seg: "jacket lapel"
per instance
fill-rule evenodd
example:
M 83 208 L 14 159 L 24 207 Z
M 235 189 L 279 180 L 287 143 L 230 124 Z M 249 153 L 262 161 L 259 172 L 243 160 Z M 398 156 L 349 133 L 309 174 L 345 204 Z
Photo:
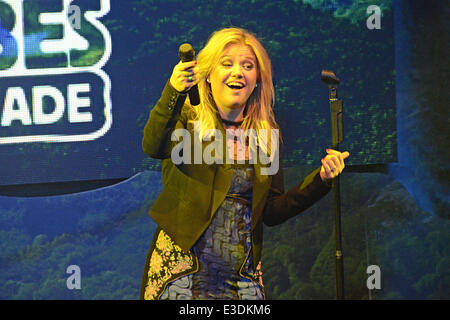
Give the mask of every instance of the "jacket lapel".
M 233 176 L 233 170 L 229 164 L 225 164 L 221 165 L 216 165 L 216 172 L 213 185 L 213 197 L 211 207 L 211 219 L 216 211 L 225 199 L 231 184 Z
M 226 163 L 227 142 L 226 141 L 226 132 L 223 126 L 221 121 L 217 120 L 221 117 L 220 116 L 217 111 L 215 118 L 215 124 L 216 128 L 220 130 L 223 140 L 222 147 L 223 145 L 223 164 L 219 165 L 215 165 L 216 169 L 213 187 L 213 200 L 211 206 L 211 219 L 216 211 L 224 200 L 230 188 L 233 176 L 233 170 L 230 164 Z
M 258 163 L 254 163 L 254 181 L 253 186 L 252 209 L 252 230 L 253 230 L 260 218 L 262 213 L 267 195 L 270 188 L 272 176 L 268 175 L 261 175 L 261 165 Z

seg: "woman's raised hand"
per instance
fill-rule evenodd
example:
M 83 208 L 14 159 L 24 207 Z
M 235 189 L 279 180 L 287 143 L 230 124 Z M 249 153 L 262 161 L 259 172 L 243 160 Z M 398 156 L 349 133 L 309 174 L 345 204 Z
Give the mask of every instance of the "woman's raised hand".
M 196 65 L 197 63 L 196 61 L 182 62 L 180 61 L 174 68 L 171 76 L 169 81 L 171 86 L 176 90 L 180 92 L 184 92 L 188 90 L 193 86 L 198 83 L 198 77 L 199 69 Z

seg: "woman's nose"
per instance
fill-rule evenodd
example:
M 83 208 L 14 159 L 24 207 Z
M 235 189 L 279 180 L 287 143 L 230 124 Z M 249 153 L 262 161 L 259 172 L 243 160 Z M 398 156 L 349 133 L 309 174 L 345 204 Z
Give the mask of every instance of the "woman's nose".
M 232 76 L 239 78 L 242 78 L 243 76 L 242 69 L 240 65 L 239 64 L 235 64 L 232 69 Z

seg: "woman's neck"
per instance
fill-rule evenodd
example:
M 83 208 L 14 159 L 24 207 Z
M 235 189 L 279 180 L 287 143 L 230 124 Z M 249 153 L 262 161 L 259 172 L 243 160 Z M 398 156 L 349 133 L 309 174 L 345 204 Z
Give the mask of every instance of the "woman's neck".
M 218 108 L 219 113 L 221 118 L 226 120 L 234 122 L 238 122 L 243 120 L 243 113 L 245 106 L 243 106 L 243 107 L 235 109 L 231 109 L 225 108 L 227 109 Z

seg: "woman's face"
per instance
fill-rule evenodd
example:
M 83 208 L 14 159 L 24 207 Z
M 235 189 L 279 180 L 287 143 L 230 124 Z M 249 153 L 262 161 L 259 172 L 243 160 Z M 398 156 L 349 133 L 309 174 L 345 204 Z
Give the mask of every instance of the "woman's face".
M 252 50 L 249 46 L 240 44 L 234 44 L 227 47 L 222 54 L 218 64 L 211 73 L 209 78 L 213 97 L 217 107 L 223 111 L 240 108 L 244 107 L 247 101 L 254 89 L 257 81 L 258 72 L 257 67 L 257 60 Z

